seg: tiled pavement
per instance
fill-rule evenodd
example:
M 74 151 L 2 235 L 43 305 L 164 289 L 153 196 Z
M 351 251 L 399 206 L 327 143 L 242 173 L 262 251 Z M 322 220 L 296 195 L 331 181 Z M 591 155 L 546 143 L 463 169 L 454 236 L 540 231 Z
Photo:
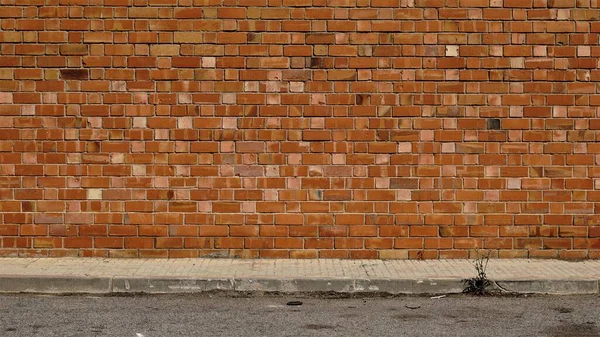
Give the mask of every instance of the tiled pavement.
M 332 260 L 267 260 L 213 259 L 108 259 L 86 258 L 0 258 L 0 275 L 73 276 L 81 277 L 94 276 L 167 277 L 239 278 L 250 277 L 277 278 L 322 278 L 345 279 L 352 278 L 367 279 L 371 278 L 406 279 L 432 278 L 437 279 L 466 278 L 474 276 L 475 270 L 471 260 Z M 507 260 L 491 259 L 488 265 L 487 271 L 490 278 L 495 280 L 600 279 L 600 260 L 591 260 L 580 262 L 572 262 L 556 260 L 525 260 L 521 259 Z
M 279 291 L 275 286 L 257 286 L 261 284 L 278 284 L 284 291 L 329 291 L 356 292 L 365 289 L 355 282 L 368 282 L 370 291 L 382 289 L 376 282 L 386 282 L 386 292 L 394 292 L 394 282 L 398 282 L 398 293 L 418 293 L 422 290 L 411 291 L 407 285 L 422 284 L 424 279 L 433 284 L 432 280 L 446 280 L 452 283 L 455 291 L 462 279 L 476 276 L 473 261 L 467 260 L 253 260 L 227 259 L 109 259 L 87 258 L 0 258 L 0 292 L 68 292 L 69 279 L 84 281 L 97 280 L 106 280 L 109 292 L 114 292 L 119 280 L 123 280 L 128 287 L 120 290 L 146 292 L 142 289 L 132 289 L 131 284 L 143 279 L 147 285 L 157 280 L 172 282 L 176 280 L 202 284 L 188 289 L 200 291 L 217 289 Z M 546 283 L 554 282 L 551 288 L 558 288 L 563 292 L 577 293 L 579 288 L 572 286 L 583 282 L 586 286 L 586 293 L 597 293 L 600 276 L 600 260 L 574 262 L 550 260 L 493 259 L 488 264 L 487 273 L 490 280 L 526 284 L 542 284 L 544 289 L 549 289 Z M 64 284 L 53 285 L 48 289 L 36 289 L 48 284 L 49 280 L 62 280 Z M 433 287 L 425 292 L 456 292 Z M 241 282 L 252 282 L 253 287 L 239 286 Z M 311 287 L 296 287 L 296 284 L 311 283 Z M 159 286 L 150 285 L 151 290 L 158 292 Z M 166 285 L 171 290 L 166 292 L 174 292 L 179 288 Z M 213 282 L 222 282 L 213 287 L 206 284 Z M 87 292 L 75 287 L 72 292 Z M 28 280 L 36 280 L 36 287 Z M 325 286 L 317 286 L 325 282 Z

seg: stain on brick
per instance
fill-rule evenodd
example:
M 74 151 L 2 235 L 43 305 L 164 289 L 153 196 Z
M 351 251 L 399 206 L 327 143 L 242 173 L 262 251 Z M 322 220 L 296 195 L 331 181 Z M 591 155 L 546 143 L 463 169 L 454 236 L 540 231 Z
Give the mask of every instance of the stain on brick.
M 392 178 L 390 181 L 390 188 L 395 189 L 416 189 L 418 188 L 419 180 L 415 178 Z
M 490 130 L 500 130 L 501 128 L 501 123 L 500 119 L 496 118 L 490 118 L 488 119 L 487 120 L 487 129 Z
M 261 34 L 257 33 L 255 33 L 251 32 L 247 34 L 247 42 L 250 43 L 260 43 L 261 39 Z
M 70 44 L 66 45 L 61 45 L 60 48 L 60 53 L 61 55 L 72 56 L 76 55 L 80 56 L 89 54 L 88 53 L 88 47 L 87 45 L 79 44 Z
M 88 78 L 88 70 L 84 69 L 61 69 L 60 71 L 60 75 L 62 79 L 69 80 L 87 80 Z
M 313 68 L 323 68 L 325 64 L 325 62 L 323 58 L 317 57 L 313 57 L 311 58 L 310 59 L 310 67 Z
M 357 105 L 370 105 L 370 95 L 364 94 L 357 94 L 355 97 L 356 106 Z

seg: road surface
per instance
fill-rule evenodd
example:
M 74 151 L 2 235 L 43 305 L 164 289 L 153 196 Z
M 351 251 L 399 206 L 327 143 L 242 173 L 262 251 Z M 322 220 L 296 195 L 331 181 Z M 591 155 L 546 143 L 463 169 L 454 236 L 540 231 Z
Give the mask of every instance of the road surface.
M 422 297 L 347 299 L 298 298 L 289 296 L 233 298 L 222 295 L 180 295 L 119 297 L 10 295 L 0 297 L 0 336 L 8 337 L 25 336 L 83 336 L 87 337 L 112 336 L 126 337 L 205 336 L 327 336 L 379 336 L 525 336 L 576 337 L 600 336 L 600 296 L 540 297 L 478 297 L 456 296 L 434 299 Z M 301 301 L 302 305 L 292 306 L 286 304 L 294 300 Z

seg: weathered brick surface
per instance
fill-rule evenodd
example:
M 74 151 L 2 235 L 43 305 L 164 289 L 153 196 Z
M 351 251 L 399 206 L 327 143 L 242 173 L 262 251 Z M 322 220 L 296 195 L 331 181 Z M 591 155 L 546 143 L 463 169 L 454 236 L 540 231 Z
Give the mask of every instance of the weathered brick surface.
M 465 258 L 477 247 L 491 250 L 500 257 L 600 258 L 600 145 L 600 44 L 600 0 L 0 0 L 0 255 L 41 256 L 191 257 L 210 255 L 275 258 Z

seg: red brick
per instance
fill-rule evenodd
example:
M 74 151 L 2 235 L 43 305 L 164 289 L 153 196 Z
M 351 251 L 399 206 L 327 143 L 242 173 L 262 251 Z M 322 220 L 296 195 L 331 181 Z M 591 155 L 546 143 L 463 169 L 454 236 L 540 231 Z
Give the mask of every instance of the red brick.
M 73 10 L 63 3 L 33 11 L 9 5 L 3 12 L 2 54 L 0 58 L 0 145 L 1 244 L 7 251 L 27 256 L 196 257 L 220 251 L 243 258 L 466 258 L 475 247 L 493 250 L 496 257 L 598 258 L 597 180 L 600 172 L 594 165 L 600 147 L 595 142 L 600 123 L 595 118 L 600 99 L 595 94 L 600 76 L 594 33 L 600 32 L 597 10 L 577 9 L 575 0 L 502 0 L 416 0 L 412 1 L 376 0 L 359 5 L 349 2 L 282 1 L 283 8 L 251 0 L 242 6 L 213 2 L 216 7 L 186 7 L 169 0 L 149 0 L 147 7 L 120 0 L 106 0 L 104 4 L 82 8 L 83 17 L 68 17 Z M 570 20 L 555 20 L 555 8 L 567 9 Z M 578 28 L 589 20 L 592 35 Z M 496 29 L 499 21 L 511 32 Z M 473 45 L 472 34 L 482 35 Z

